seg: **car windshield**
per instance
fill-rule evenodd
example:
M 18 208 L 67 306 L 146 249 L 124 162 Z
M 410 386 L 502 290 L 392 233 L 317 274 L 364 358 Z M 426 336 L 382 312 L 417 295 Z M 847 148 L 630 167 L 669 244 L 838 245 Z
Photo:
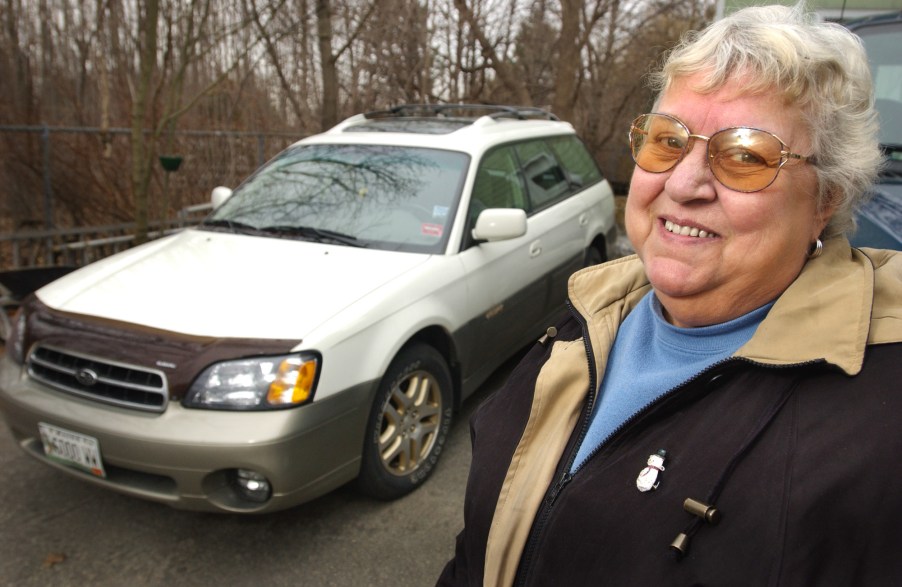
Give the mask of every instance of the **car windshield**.
M 203 228 L 389 250 L 428 253 L 442 253 L 446 244 L 470 158 L 464 153 L 422 148 L 375 145 L 316 144 L 295 146 L 286 150 L 244 182 L 225 203 L 213 212 L 202 224 Z

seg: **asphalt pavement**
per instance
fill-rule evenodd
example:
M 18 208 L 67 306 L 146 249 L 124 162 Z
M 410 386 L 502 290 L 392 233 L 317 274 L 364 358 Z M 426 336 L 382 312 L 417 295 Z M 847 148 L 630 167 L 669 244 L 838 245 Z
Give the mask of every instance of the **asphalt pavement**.
M 462 527 L 462 506 L 470 455 L 468 419 L 476 405 L 501 384 L 512 366 L 505 365 L 465 405 L 452 426 L 446 450 L 431 479 L 417 491 L 395 502 L 379 502 L 359 495 L 349 486 L 293 509 L 266 515 L 246 516 L 187 512 L 118 494 L 75 479 L 44 466 L 19 450 L 4 423 L 0 425 L 0 496 L 0 586 L 217 586 L 368 586 L 415 587 L 433 585 L 446 561 L 453 555 L 455 537 Z

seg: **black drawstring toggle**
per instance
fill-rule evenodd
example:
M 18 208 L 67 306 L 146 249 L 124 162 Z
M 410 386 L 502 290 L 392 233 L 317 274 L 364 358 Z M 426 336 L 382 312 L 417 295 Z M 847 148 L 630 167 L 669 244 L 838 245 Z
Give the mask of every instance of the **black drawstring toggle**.
M 682 531 L 673 541 L 669 547 L 676 553 L 679 558 L 686 554 L 689 544 L 689 538 L 687 534 Z
M 687 512 L 699 518 L 694 520 L 685 531 L 678 534 L 670 545 L 671 550 L 676 554 L 678 559 L 683 557 L 687 553 L 691 537 L 696 533 L 703 522 L 713 526 L 719 523 L 721 516 L 720 511 L 715 507 L 691 498 L 687 498 L 683 504 L 683 509 Z
M 797 384 L 793 384 L 779 395 L 770 407 L 763 412 L 742 443 L 730 459 L 714 486 L 705 499 L 710 502 L 717 500 L 727 481 L 739 463 L 747 454 L 772 422 L 778 415 L 791 396 Z M 678 535 L 670 545 L 670 550 L 675 553 L 678 560 L 687 553 L 690 540 L 704 524 L 715 525 L 720 521 L 721 515 L 717 508 L 704 502 L 689 498 L 683 502 L 683 509 L 695 517 L 685 530 Z
M 550 339 L 554 339 L 557 335 L 557 328 L 551 325 L 546 331 L 545 335 L 538 339 L 538 343 L 544 346 Z
M 715 507 L 691 498 L 687 498 L 683 504 L 683 509 L 687 512 L 698 517 L 709 524 L 714 525 L 718 524 L 721 518 L 719 510 Z

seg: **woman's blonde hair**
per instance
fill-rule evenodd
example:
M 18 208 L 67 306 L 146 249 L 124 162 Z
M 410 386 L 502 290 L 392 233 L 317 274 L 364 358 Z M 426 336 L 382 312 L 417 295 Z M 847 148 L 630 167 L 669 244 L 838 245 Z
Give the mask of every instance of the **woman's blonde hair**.
M 659 96 L 677 79 L 699 74 L 704 82 L 692 90 L 711 93 L 741 75 L 748 93 L 780 92 L 786 103 L 799 106 L 809 131 L 818 180 L 818 210 L 836 206 L 835 211 L 824 232 L 825 237 L 851 232 L 855 229 L 854 213 L 866 196 L 882 161 L 877 138 L 878 122 L 873 103 L 873 85 L 865 51 L 859 38 L 841 25 L 815 20 L 802 2 L 793 7 L 767 6 L 745 8 L 713 23 L 701 32 L 690 33 L 668 56 L 661 70 L 652 77 Z

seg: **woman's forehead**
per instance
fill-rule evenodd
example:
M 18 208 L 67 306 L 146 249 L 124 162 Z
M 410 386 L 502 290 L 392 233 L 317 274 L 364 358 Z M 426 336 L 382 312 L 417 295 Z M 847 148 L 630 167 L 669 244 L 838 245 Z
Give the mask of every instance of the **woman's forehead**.
M 671 115 L 683 121 L 694 133 L 707 134 L 729 127 L 744 126 L 759 128 L 776 134 L 788 142 L 792 141 L 796 143 L 807 142 L 808 135 L 800 109 L 795 105 L 786 103 L 781 93 L 776 90 L 769 92 L 747 92 L 747 81 L 743 77 L 733 78 L 717 89 L 700 91 L 705 86 L 698 78 L 700 74 L 683 78 L 677 78 L 662 92 L 655 106 L 655 111 Z

